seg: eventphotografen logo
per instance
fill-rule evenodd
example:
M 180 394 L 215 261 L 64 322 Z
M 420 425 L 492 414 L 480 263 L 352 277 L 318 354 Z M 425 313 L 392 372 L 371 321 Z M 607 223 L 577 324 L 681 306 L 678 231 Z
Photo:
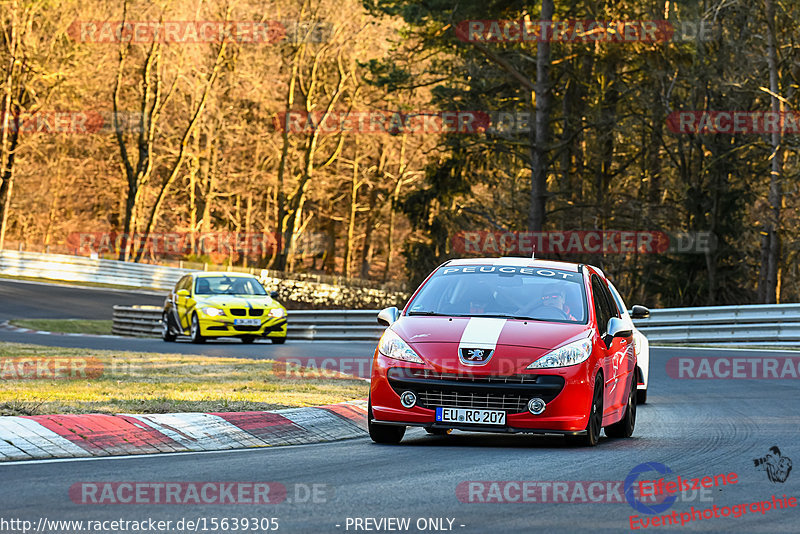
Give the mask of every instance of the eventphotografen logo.
M 757 458 L 753 460 L 755 468 L 767 472 L 768 479 L 774 483 L 783 483 L 787 480 L 792 468 L 792 463 L 791 459 L 781 454 L 780 449 L 776 446 L 769 448 L 769 453 L 763 457 Z

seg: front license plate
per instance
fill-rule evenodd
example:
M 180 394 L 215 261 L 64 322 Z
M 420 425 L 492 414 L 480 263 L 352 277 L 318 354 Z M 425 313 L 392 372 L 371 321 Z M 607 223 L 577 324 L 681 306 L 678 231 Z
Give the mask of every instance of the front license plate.
M 495 410 L 465 409 L 436 407 L 436 422 L 447 422 L 467 424 L 496 425 L 504 425 L 506 421 L 506 412 Z
M 259 326 L 262 322 L 258 319 L 234 319 L 234 325 L 251 326 Z

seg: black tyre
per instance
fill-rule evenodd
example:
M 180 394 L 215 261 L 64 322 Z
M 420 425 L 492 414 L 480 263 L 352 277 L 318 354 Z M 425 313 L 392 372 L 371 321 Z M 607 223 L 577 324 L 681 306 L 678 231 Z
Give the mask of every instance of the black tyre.
M 275 344 L 284 344 L 286 341 L 286 337 L 281 337 L 279 338 L 270 338 L 272 343 Z
M 205 337 L 201 336 L 199 321 L 195 313 L 192 317 L 191 324 L 190 335 L 192 342 L 197 344 L 205 342 Z
M 247 344 L 251 344 L 254 342 L 255 338 L 256 337 L 250 336 L 245 336 L 241 338 L 242 343 Z
M 604 387 L 602 375 L 598 374 L 595 380 L 594 392 L 590 409 L 589 421 L 588 421 L 585 434 L 577 436 L 568 436 L 568 440 L 571 444 L 592 447 L 598 444 L 602 428 L 603 406 L 603 389 Z
M 647 400 L 647 389 L 639 390 L 637 389 L 637 405 L 641 405 L 646 404 Z M 643 376 L 641 369 L 637 366 L 637 372 L 636 376 L 637 384 L 637 388 L 638 388 L 638 383 L 644 381 Z
M 627 438 L 632 436 L 635 426 L 637 402 L 637 396 L 636 381 L 634 378 L 628 397 L 628 403 L 622 419 L 618 422 L 610 425 L 605 428 L 605 432 L 608 437 L 617 438 Z
M 166 313 L 162 315 L 162 340 L 166 342 L 174 342 L 176 339 L 176 335 L 172 333 L 171 329 L 170 329 L 168 316 Z
M 370 437 L 375 443 L 384 444 L 398 444 L 402 439 L 406 430 L 406 426 L 387 425 L 377 424 L 372 422 L 373 418 L 371 404 L 371 399 L 368 405 L 368 429 Z

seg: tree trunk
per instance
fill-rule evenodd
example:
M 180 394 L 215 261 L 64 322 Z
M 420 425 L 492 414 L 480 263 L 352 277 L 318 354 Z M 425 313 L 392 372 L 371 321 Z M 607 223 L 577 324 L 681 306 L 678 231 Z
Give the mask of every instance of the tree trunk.
M 758 289 L 764 304 L 778 303 L 780 297 L 777 293 L 781 247 L 780 237 L 781 207 L 783 199 L 782 188 L 783 161 L 782 136 L 780 130 L 771 134 L 771 148 L 772 146 L 768 201 L 769 207 L 763 234 L 761 263 L 763 288 Z M 783 105 L 779 97 L 780 92 L 775 30 L 775 14 L 772 0 L 764 0 L 767 29 L 767 62 L 769 71 L 771 99 L 771 112 L 776 113 L 783 111 Z
M 13 175 L 15 152 L 18 140 L 19 130 L 19 108 L 12 114 L 12 87 L 14 79 L 14 74 L 17 70 L 17 55 L 18 43 L 17 20 L 18 4 L 15 0 L 12 5 L 11 25 L 7 34 L 8 41 L 6 45 L 9 50 L 9 63 L 5 74 L 1 123 L 2 129 L 0 133 L 0 167 L 2 171 L 0 186 L 0 251 L 4 248 L 5 238 L 13 189 Z M 14 124 L 13 131 L 9 127 L 12 120 Z
M 550 44 L 547 39 L 537 42 L 537 73 L 535 101 L 535 126 L 532 133 L 531 162 L 531 186 L 528 225 L 529 231 L 536 232 L 542 231 L 546 216 L 547 186 L 549 131 L 551 96 L 550 69 L 551 65 Z M 542 0 L 541 20 L 549 21 L 553 20 L 554 8 L 553 0 Z

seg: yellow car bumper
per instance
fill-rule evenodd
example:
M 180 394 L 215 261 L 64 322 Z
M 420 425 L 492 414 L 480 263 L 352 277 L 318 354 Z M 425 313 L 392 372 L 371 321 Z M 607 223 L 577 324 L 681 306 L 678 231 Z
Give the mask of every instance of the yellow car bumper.
M 286 337 L 287 331 L 287 322 L 286 317 L 277 318 L 271 317 L 249 318 L 213 317 L 198 315 L 201 335 L 205 337 L 238 337 L 247 336 L 277 338 Z

